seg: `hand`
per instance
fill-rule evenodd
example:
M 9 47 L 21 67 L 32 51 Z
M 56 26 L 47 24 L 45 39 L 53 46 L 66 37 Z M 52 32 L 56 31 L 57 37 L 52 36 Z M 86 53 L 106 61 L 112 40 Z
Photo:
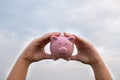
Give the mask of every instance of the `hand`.
M 31 45 L 28 45 L 26 49 L 25 49 L 20 57 L 26 61 L 31 62 L 29 63 L 34 62 L 45 59 L 52 59 L 52 56 L 51 55 L 46 53 L 44 49 L 45 46 L 50 42 L 50 38 L 52 35 L 59 36 L 60 36 L 60 33 L 58 32 L 54 32 L 52 33 L 48 33 L 41 37 L 33 40 L 30 44 Z
M 81 61 L 83 63 L 92 65 L 93 64 L 99 61 L 101 58 L 98 53 L 97 51 L 90 42 L 87 41 L 82 38 L 75 35 L 73 34 L 65 33 L 63 34 L 67 37 L 71 36 L 71 35 L 75 37 L 75 43 L 77 50 L 77 54 L 75 56 L 71 56 L 70 59 L 73 60 Z

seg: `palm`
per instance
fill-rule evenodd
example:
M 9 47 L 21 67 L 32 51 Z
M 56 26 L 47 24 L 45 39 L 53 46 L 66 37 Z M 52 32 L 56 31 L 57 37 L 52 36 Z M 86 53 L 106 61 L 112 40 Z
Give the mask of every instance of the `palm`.
M 44 48 L 38 48 L 38 50 L 37 48 L 33 54 L 32 60 L 35 62 L 40 60 L 44 58 L 45 53 Z
M 87 64 L 91 61 L 90 60 L 88 56 L 89 55 L 88 52 L 87 52 L 84 50 L 78 50 L 78 54 L 77 55 L 79 60 L 84 63 Z

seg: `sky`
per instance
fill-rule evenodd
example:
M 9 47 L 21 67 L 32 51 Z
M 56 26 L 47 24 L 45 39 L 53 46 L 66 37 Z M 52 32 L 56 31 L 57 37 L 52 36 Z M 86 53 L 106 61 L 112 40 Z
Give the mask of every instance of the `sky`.
M 119 68 L 120 64 L 120 30 L 120 0 L 0 0 L 0 65 L 0 80 L 5 80 L 17 59 L 24 49 L 33 39 L 41 36 L 45 34 L 45 33 L 54 32 L 68 32 L 82 37 L 91 42 L 96 48 L 99 52 L 100 56 L 102 57 L 114 80 L 119 80 L 120 76 L 120 72 Z M 40 61 L 32 64 L 31 64 L 28 71 L 27 80 L 94 80 L 94 75 L 92 70 L 90 66 L 88 65 L 82 64 L 81 62 L 73 61 L 66 61 L 61 59 L 57 61 L 49 60 Z M 48 52 L 50 52 L 49 49 L 49 45 L 44 49 Z M 75 55 L 76 51 L 74 51 Z

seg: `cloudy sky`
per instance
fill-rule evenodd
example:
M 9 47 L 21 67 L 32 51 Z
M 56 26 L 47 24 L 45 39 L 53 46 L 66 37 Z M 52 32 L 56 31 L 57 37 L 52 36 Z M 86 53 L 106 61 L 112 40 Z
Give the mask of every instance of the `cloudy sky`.
M 0 0 L 0 65 L 0 80 L 5 80 L 16 60 L 21 53 L 24 48 L 35 38 L 41 36 L 46 33 L 59 31 L 60 32 L 66 32 L 73 33 L 79 36 L 81 36 L 88 40 L 95 45 L 106 64 L 112 75 L 115 80 L 119 80 L 120 76 L 120 68 L 119 70 L 120 62 L 120 29 L 120 0 Z M 74 61 L 70 61 L 68 62 L 61 59 L 57 61 L 50 60 L 42 61 L 34 63 L 30 66 L 28 73 L 27 80 L 94 80 L 94 77 L 93 72 L 90 66 Z M 46 48 L 46 51 L 50 52 L 49 51 L 49 44 Z

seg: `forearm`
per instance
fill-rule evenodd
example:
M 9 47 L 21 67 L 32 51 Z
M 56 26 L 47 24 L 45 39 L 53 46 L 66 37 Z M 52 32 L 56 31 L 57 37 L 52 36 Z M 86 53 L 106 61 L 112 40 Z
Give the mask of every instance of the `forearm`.
M 95 79 L 98 80 L 112 80 L 112 78 L 110 74 L 103 61 L 101 60 L 92 65 L 91 66 L 93 70 L 95 75 Z
M 30 64 L 30 63 L 26 61 L 20 57 L 15 64 L 8 77 L 7 80 L 26 80 L 27 71 Z

